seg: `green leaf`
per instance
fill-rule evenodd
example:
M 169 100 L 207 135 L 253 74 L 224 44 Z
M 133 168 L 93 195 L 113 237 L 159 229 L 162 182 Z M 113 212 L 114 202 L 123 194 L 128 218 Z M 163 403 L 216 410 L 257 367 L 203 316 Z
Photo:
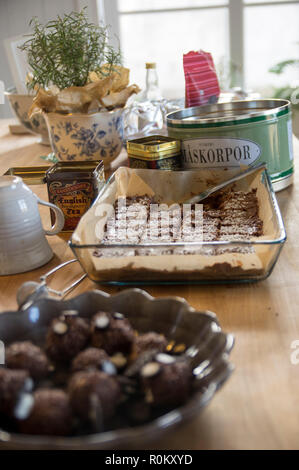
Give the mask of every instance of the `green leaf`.
M 292 66 L 298 67 L 299 65 L 299 60 L 294 59 L 291 59 L 287 60 L 280 62 L 271 68 L 269 70 L 270 73 L 281 74 L 284 72 L 287 67 Z
M 53 163 L 56 163 L 60 160 L 55 156 L 54 152 L 49 153 L 48 155 L 44 156 L 40 156 L 40 158 L 46 161 L 49 161 Z

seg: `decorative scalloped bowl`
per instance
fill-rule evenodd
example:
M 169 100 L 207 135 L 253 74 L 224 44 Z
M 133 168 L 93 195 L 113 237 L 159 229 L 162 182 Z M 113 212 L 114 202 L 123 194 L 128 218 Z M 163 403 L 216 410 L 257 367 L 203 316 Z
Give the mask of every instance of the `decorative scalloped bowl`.
M 40 299 L 22 312 L 7 312 L 0 315 L 0 338 L 6 344 L 20 340 L 28 339 L 38 344 L 42 344 L 47 328 L 53 317 L 59 316 L 60 311 L 67 309 L 77 309 L 82 317 L 90 317 L 99 310 L 118 311 L 125 313 L 135 329 L 141 332 L 156 331 L 164 334 L 170 340 L 188 345 L 186 353 L 190 358 L 194 375 L 194 392 L 184 405 L 165 414 L 144 425 L 77 437 L 32 436 L 6 432 L 0 428 L 0 448 L 45 449 L 101 449 L 136 448 L 147 445 L 151 440 L 155 440 L 176 426 L 195 416 L 212 398 L 216 392 L 229 377 L 233 369 L 228 357 L 234 343 L 232 335 L 222 332 L 215 315 L 207 311 L 203 312 L 195 311 L 184 299 L 173 297 L 155 299 L 141 289 L 128 289 L 114 295 L 109 295 L 101 291 L 91 291 L 66 301 L 60 301 L 49 298 Z

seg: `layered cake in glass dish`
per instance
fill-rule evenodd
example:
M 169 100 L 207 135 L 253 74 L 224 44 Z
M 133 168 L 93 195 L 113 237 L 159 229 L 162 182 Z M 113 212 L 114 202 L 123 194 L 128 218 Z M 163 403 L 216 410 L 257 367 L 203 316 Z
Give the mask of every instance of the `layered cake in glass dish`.
M 246 192 L 230 189 L 207 199 L 201 204 L 170 204 L 161 204 L 152 197 L 146 195 L 126 198 L 122 197 L 115 201 L 112 214 L 106 223 L 103 241 L 106 245 L 132 244 L 139 245 L 146 243 L 169 242 L 173 244 L 172 252 L 181 253 L 179 252 L 189 253 L 186 247 L 174 247 L 177 242 L 197 242 L 249 240 L 251 236 L 260 237 L 263 233 L 263 223 L 259 216 L 259 206 L 256 194 L 256 188 Z M 146 254 L 146 249 L 134 248 L 134 255 Z M 104 252 L 100 249 L 94 251 L 94 256 L 105 256 Z M 120 255 L 119 249 L 114 253 L 110 252 L 111 256 Z M 249 252 L 251 247 L 243 247 L 244 252 Z M 169 246 L 161 253 L 169 254 Z M 226 249 L 233 252 L 234 246 Z
M 181 283 L 239 282 L 263 279 L 271 273 L 286 237 L 282 220 L 267 172 L 260 170 L 213 195 L 198 205 L 184 204 L 189 199 L 235 174 L 238 170 L 188 171 L 166 171 L 119 168 L 109 181 L 93 206 L 83 218 L 73 235 L 70 245 L 91 279 L 96 281 L 129 284 L 175 282 Z

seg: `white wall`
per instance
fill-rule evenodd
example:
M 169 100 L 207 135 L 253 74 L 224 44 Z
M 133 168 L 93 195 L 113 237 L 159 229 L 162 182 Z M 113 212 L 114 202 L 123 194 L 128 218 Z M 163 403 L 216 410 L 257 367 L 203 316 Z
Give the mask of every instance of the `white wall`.
M 87 5 L 90 16 L 94 20 L 96 2 L 92 0 L 4 0 L 0 0 L 0 80 L 4 81 L 6 89 L 14 85 L 7 61 L 3 40 L 7 38 L 24 34 L 29 31 L 29 21 L 33 16 L 37 16 L 41 22 L 45 22 L 56 17 L 59 14 L 69 13 L 74 10 L 80 10 L 83 6 Z M 3 104 L 5 105 L 0 105 L 0 118 L 12 116 L 8 103 Z

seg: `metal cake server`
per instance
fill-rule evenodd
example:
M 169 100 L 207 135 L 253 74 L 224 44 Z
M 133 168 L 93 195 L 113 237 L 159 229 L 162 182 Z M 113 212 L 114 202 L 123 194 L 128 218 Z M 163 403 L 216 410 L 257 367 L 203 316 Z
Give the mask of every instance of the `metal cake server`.
M 17 293 L 17 302 L 20 310 L 25 310 L 35 302 L 41 298 L 49 297 L 52 295 L 56 296 L 61 299 L 62 299 L 72 290 L 83 281 L 88 274 L 83 274 L 68 286 L 61 290 L 56 290 L 50 287 L 47 282 L 48 278 L 54 274 L 59 270 L 70 264 L 79 261 L 76 259 L 72 259 L 61 264 L 55 267 L 44 275 L 40 277 L 40 282 L 29 281 L 22 284 Z
M 248 169 L 237 174 L 231 178 L 215 186 L 204 191 L 198 195 L 195 196 L 183 202 L 186 203 L 192 204 L 201 202 L 208 197 L 229 185 L 249 175 L 259 171 L 261 170 L 265 170 L 267 168 L 266 163 L 261 163 L 257 165 Z

